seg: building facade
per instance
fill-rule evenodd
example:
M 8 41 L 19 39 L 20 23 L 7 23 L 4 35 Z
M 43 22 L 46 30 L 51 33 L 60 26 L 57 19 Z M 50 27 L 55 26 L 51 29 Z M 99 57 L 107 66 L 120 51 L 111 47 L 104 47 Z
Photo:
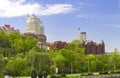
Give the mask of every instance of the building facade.
M 30 33 L 38 35 L 37 34 L 45 35 L 44 34 L 44 28 L 43 24 L 39 18 L 37 18 L 33 13 L 32 15 L 28 16 L 30 15 L 27 16 L 26 25 L 26 33 Z
M 32 36 L 34 38 L 38 39 L 39 40 L 40 48 L 43 48 L 44 47 L 47 40 L 46 35 L 44 33 L 44 28 L 43 24 L 39 18 L 37 18 L 33 13 L 32 15 L 28 15 L 26 21 L 26 33 L 24 33 L 25 35 Z
M 78 40 L 80 40 L 86 42 L 86 38 L 87 38 L 86 32 L 80 32 L 80 28 L 78 28 Z
M 83 46 L 85 49 L 85 54 L 96 54 L 94 55 L 100 54 L 104 54 L 105 52 L 105 45 L 103 40 L 102 42 L 98 44 L 98 43 L 91 41 L 87 41 L 89 42 L 83 42 Z
M 52 44 L 47 45 L 47 50 L 52 50 L 57 49 L 61 49 L 68 45 L 68 43 L 66 42 L 60 41 L 56 41 Z
M 0 30 L 5 32 L 9 34 L 9 33 L 14 32 L 20 33 L 20 30 L 18 29 L 14 29 L 16 28 L 9 26 L 11 25 L 6 25 L 5 23 L 5 25 L 0 27 Z

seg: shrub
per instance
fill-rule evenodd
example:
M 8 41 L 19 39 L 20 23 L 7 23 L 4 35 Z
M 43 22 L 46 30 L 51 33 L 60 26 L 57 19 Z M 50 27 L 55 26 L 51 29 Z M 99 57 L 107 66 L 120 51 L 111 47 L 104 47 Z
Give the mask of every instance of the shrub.
M 57 78 L 57 76 L 53 75 L 51 75 L 50 78 Z
M 62 77 L 66 77 L 66 75 L 64 74 L 59 75 Z
M 37 78 L 37 72 L 34 70 L 32 70 L 31 74 L 31 78 Z
M 88 76 L 88 73 L 82 73 L 81 76 Z
M 4 78 L 2 73 L 1 75 L 0 73 L 0 78 Z
M 94 76 L 99 76 L 99 72 L 95 72 L 97 73 L 93 73 Z
M 120 73 L 120 70 L 115 70 L 113 71 L 110 72 L 114 74 Z
M 108 74 L 108 71 L 100 71 L 99 74 Z
M 7 69 L 3 72 L 5 76 L 6 75 L 12 75 L 13 73 L 13 71 L 8 69 Z
M 91 72 L 89 72 L 88 75 L 93 75 L 93 73 Z

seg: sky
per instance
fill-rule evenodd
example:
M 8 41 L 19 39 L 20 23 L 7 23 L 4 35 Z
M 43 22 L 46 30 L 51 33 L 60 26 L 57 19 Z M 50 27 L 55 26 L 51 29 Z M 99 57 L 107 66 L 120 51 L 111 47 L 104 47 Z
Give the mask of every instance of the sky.
M 0 26 L 2 26 L 5 24 L 11 25 L 13 27 L 20 30 L 22 33 L 26 32 L 26 19 L 27 15 L 35 14 L 43 23 L 45 28 L 45 34 L 47 37 L 47 41 L 50 42 L 58 41 L 59 40 L 69 42 L 78 38 L 78 29 L 80 26 L 80 31 L 82 32 L 86 32 L 87 34 L 87 40 L 91 40 L 95 42 L 99 43 L 103 40 L 105 43 L 106 48 L 106 52 L 110 52 L 114 50 L 116 47 L 119 51 L 120 49 L 120 0 L 0 0 Z

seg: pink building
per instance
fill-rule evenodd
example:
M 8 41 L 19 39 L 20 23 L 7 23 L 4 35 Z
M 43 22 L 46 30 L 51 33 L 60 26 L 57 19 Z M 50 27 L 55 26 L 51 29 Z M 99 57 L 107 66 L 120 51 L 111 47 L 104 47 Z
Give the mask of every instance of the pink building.
M 20 30 L 18 29 L 14 29 L 16 28 L 9 26 L 11 25 L 6 25 L 5 23 L 5 25 L 0 27 L 0 31 L 1 30 L 7 33 L 15 32 L 20 33 Z

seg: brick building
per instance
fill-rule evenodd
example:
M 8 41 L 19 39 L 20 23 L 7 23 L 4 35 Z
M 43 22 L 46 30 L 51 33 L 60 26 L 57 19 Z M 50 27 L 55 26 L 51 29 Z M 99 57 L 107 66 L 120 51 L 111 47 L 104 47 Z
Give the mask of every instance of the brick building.
M 55 41 L 53 44 L 47 45 L 47 49 L 50 50 L 57 49 L 61 49 L 65 47 L 65 46 L 69 43 L 60 41 Z
M 97 44 L 98 43 L 91 41 L 87 41 L 89 42 L 84 43 L 86 42 L 83 42 L 83 46 L 85 49 L 85 54 L 104 54 L 105 52 L 105 45 L 103 40 L 101 43 Z

